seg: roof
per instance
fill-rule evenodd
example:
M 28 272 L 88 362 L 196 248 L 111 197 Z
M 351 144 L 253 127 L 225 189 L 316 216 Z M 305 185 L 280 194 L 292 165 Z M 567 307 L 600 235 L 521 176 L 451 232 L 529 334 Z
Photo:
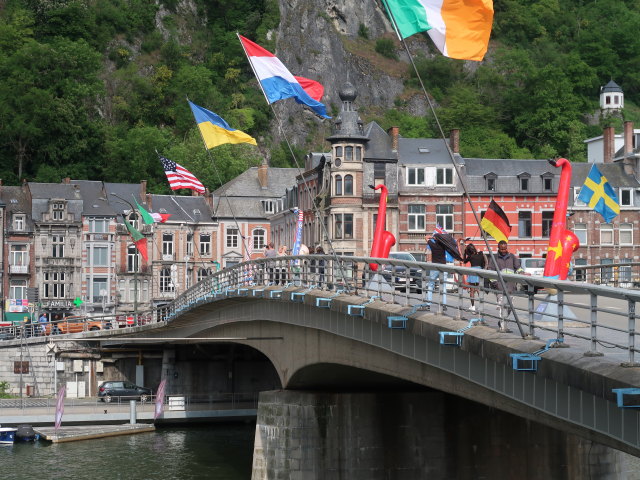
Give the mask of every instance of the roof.
M 369 142 L 365 144 L 364 158 L 372 160 L 379 159 L 396 159 L 396 155 L 392 150 L 392 140 L 390 136 L 377 122 L 373 121 L 366 125 L 364 129 L 365 136 L 369 137 Z
M 404 138 L 400 137 L 398 140 L 399 163 L 405 165 L 428 164 L 430 165 L 451 164 L 451 159 L 448 148 L 448 140 L 427 138 Z
M 624 166 L 622 162 L 616 162 L 612 163 L 600 163 L 596 166 L 602 174 L 614 188 L 638 188 L 640 185 L 633 175 L 626 174 L 624 171 Z M 571 185 L 578 187 L 582 186 L 589 172 L 594 164 L 590 163 L 574 163 L 572 166 L 572 176 Z
M 49 203 L 53 200 L 65 200 L 67 203 L 66 212 L 74 216 L 74 221 L 81 222 L 82 218 L 83 200 L 78 186 L 70 184 L 34 183 L 29 183 L 29 189 L 31 193 L 32 207 L 32 219 L 36 222 L 42 221 L 43 214 L 49 211 Z
M 156 195 L 151 195 L 151 211 L 158 213 L 163 213 L 172 214 L 166 223 L 190 223 L 211 222 L 213 213 L 205 197 L 199 196 Z
M 622 88 L 618 85 L 612 80 L 605 85 L 605 86 L 601 87 L 601 91 L 602 93 L 609 92 L 623 92 Z
M 221 187 L 214 191 L 214 197 L 226 196 L 231 197 L 279 198 L 285 193 L 285 189 L 296 184 L 296 177 L 299 173 L 297 168 L 282 168 L 268 167 L 267 172 L 267 188 L 262 188 L 258 179 L 258 167 L 251 167 L 237 177 L 231 180 Z
M 116 211 L 108 202 L 105 193 L 104 185 L 102 181 L 76 180 L 72 180 L 71 184 L 78 186 L 83 200 L 83 215 L 88 216 L 116 216 Z

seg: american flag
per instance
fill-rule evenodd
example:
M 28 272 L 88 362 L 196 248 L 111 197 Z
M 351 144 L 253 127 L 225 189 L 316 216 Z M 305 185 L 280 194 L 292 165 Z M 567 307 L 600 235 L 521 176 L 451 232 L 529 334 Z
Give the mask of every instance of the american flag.
M 445 234 L 447 233 L 445 229 L 439 224 L 438 223 L 433 233 L 435 234 L 437 233 L 441 234 Z
M 190 172 L 175 162 L 160 155 L 160 160 L 172 190 L 185 189 L 191 189 L 197 191 L 202 194 L 206 191 L 202 183 Z

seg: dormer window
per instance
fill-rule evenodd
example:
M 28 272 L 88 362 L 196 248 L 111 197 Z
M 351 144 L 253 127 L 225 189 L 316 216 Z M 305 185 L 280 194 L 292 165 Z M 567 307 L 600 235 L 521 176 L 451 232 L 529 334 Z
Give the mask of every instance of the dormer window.
M 274 202 L 271 200 L 262 200 L 262 203 L 265 214 L 273 214 L 274 212 Z
M 523 173 L 519 175 L 518 176 L 520 191 L 524 192 L 528 192 L 530 189 L 530 175 L 527 173 Z
M 542 181 L 543 191 L 546 192 L 552 192 L 553 188 L 553 175 L 551 174 L 546 174 L 542 176 Z
M 453 185 L 453 168 L 443 167 L 445 168 L 436 168 L 436 186 L 446 186 Z
M 25 220 L 26 218 L 24 214 L 14 214 L 13 217 L 13 230 L 16 231 L 23 231 L 25 230 L 26 222 Z
M 51 215 L 52 220 L 57 221 L 62 221 L 64 218 L 64 210 L 65 206 L 64 203 L 60 202 L 55 202 L 51 204 L 52 213 L 52 217 Z

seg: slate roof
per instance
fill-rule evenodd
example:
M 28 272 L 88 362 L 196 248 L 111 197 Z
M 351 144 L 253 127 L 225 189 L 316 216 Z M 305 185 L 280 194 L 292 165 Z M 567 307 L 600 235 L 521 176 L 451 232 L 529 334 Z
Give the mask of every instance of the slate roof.
M 518 178 L 519 174 L 530 174 L 531 184 L 528 193 L 532 194 L 547 193 L 542 191 L 542 175 L 560 176 L 560 169 L 553 167 L 547 160 L 533 159 L 497 159 L 465 158 L 464 162 L 466 173 L 467 188 L 470 193 L 507 194 L 520 193 Z M 487 174 L 496 174 L 496 191 L 489 192 L 486 189 L 486 178 Z M 558 180 L 556 178 L 552 191 L 556 192 Z
M 298 168 L 277 168 L 269 167 L 267 171 L 268 179 L 267 188 L 263 189 L 258 180 L 258 167 L 252 167 L 214 192 L 214 216 L 221 218 L 235 217 L 240 218 L 266 218 L 261 201 L 267 199 L 277 200 L 284 196 L 287 189 L 296 185 L 296 178 L 298 174 Z
M 447 148 L 448 140 L 427 138 L 404 138 L 400 137 L 398 140 L 399 163 L 403 165 L 451 165 L 451 158 Z
M 364 129 L 365 136 L 369 138 L 369 142 L 365 143 L 364 158 L 365 160 L 390 159 L 396 159 L 396 155 L 392 150 L 392 140 L 390 136 L 377 122 L 373 121 L 366 125 Z
M 152 212 L 172 214 L 166 223 L 190 223 L 211 222 L 213 213 L 210 208 L 205 198 L 201 196 L 154 195 L 151 195 Z
M 145 202 L 140 196 L 141 190 L 140 184 L 110 183 L 104 181 L 104 188 L 107 198 L 108 203 L 115 212 L 119 214 L 130 211 L 131 207 L 114 195 L 114 193 L 123 199 L 133 204 L 133 198 L 146 207 Z
M 12 220 L 11 216 L 15 213 L 23 213 L 26 217 L 25 231 L 33 232 L 33 222 L 31 216 L 31 201 L 29 191 L 19 186 L 0 186 L 0 199 L 6 206 L 7 226 Z
M 34 222 L 41 222 L 43 217 L 42 214 L 49 210 L 49 203 L 51 199 L 59 199 L 67 201 L 67 213 L 73 213 L 74 221 L 79 222 L 82 220 L 82 205 L 83 203 L 79 188 L 75 185 L 67 184 L 37 183 L 29 183 L 29 189 L 31 193 L 32 203 L 32 214 Z
M 601 163 L 597 164 L 597 168 L 606 178 L 611 185 L 615 188 L 636 188 L 640 187 L 640 183 L 631 175 L 625 174 L 622 162 L 616 162 L 614 163 Z M 580 187 L 583 185 L 586 178 L 593 165 L 592 163 L 572 163 L 572 177 L 571 186 Z
M 602 86 L 601 92 L 623 92 L 622 88 L 618 85 L 612 80 L 611 79 L 603 88 Z
M 104 183 L 101 181 L 77 180 L 72 180 L 70 183 L 78 186 L 83 200 L 83 215 L 88 216 L 98 216 L 111 217 L 115 216 L 117 212 L 108 202 L 105 194 Z

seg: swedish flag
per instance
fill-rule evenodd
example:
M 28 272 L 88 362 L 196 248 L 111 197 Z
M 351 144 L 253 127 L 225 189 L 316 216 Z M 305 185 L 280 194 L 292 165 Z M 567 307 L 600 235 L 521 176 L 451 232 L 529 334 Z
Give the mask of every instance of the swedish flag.
M 594 163 L 579 194 L 578 199 L 587 204 L 597 212 L 601 214 L 605 221 L 609 224 L 620 212 L 619 201 L 614 189 L 607 180 L 601 173 Z

